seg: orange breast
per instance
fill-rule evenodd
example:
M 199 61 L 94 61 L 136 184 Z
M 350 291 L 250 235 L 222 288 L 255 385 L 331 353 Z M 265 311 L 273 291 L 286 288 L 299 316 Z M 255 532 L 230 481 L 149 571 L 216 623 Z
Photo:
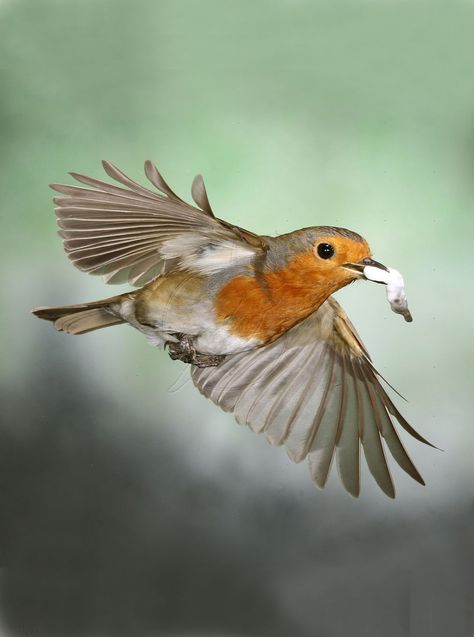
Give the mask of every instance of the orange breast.
M 231 334 L 244 338 L 254 337 L 270 343 L 317 309 L 333 292 L 349 282 L 336 280 L 332 277 L 328 277 L 327 272 L 316 269 L 312 251 L 296 256 L 284 269 L 264 273 L 261 280 L 252 275 L 238 276 L 225 285 L 217 295 L 215 308 L 218 322 L 226 323 Z

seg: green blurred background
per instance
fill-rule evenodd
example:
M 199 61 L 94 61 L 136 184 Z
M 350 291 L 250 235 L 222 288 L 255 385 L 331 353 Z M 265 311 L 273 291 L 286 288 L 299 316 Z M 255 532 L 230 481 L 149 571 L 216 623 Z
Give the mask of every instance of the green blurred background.
M 4 635 L 85 636 L 246 635 L 467 637 L 474 634 L 473 607 L 474 514 L 472 409 L 473 405 L 472 248 L 474 189 L 474 2 L 275 0 L 271 2 L 128 0 L 0 0 L 0 182 L 2 279 L 0 480 L 1 620 Z M 124 326 L 72 339 L 30 316 L 31 307 L 93 300 L 120 290 L 75 270 L 64 255 L 56 230 L 48 182 L 67 181 L 69 169 L 102 178 L 100 159 L 108 159 L 139 181 L 144 159 L 153 159 L 175 190 L 186 197 L 194 174 L 202 172 L 216 214 L 255 231 L 279 234 L 305 225 L 343 225 L 366 236 L 377 259 L 404 272 L 414 323 L 409 325 L 390 311 L 381 285 L 356 284 L 338 294 L 382 373 L 410 400 L 397 402 L 408 419 L 444 453 L 407 440 L 408 448 L 428 483 L 424 489 L 394 468 L 399 498 L 388 502 L 365 471 L 361 499 L 352 500 L 333 477 L 324 493 L 314 490 L 305 465 L 293 466 L 282 449 L 276 451 L 200 397 L 187 378 L 187 368 L 150 347 L 140 334 Z

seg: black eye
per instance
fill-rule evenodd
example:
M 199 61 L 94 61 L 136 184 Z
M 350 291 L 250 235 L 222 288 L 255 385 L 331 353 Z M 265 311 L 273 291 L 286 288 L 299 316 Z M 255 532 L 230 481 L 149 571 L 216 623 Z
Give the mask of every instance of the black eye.
M 327 259 L 331 258 L 334 254 L 334 249 L 332 245 L 327 243 L 320 243 L 317 247 L 317 252 L 319 256 L 323 259 Z

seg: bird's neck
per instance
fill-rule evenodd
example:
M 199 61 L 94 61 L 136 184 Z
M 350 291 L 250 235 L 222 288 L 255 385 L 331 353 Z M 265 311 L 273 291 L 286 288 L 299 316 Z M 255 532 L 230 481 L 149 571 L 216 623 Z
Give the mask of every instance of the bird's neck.
M 314 254 L 304 252 L 296 256 L 283 267 L 272 270 L 255 271 L 255 273 L 238 276 L 229 281 L 219 292 L 216 299 L 216 315 L 219 322 L 224 322 L 233 334 L 242 338 L 257 338 L 265 342 L 271 342 L 312 313 L 334 292 L 342 285 L 314 269 Z

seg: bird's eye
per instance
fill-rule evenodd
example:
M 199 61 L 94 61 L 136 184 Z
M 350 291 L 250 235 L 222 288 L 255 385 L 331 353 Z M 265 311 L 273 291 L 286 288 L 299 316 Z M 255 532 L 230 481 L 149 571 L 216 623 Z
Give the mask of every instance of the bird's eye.
M 331 244 L 327 243 L 320 243 L 317 247 L 317 252 L 320 258 L 324 259 L 328 259 L 332 257 L 334 254 L 334 248 Z

